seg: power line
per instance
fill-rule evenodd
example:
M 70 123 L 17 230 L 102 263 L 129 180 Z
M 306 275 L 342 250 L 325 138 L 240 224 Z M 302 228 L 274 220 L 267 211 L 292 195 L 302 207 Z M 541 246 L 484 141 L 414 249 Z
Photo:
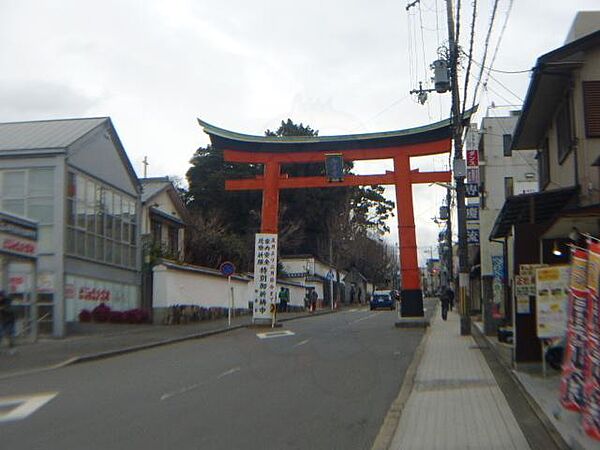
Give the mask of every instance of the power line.
M 522 103 L 525 101 L 520 97 L 520 96 L 516 94 L 510 89 L 501 82 L 496 78 L 489 74 L 489 77 L 497 83 L 516 98 Z
M 491 36 L 494 22 L 498 4 L 498 0 L 494 0 L 494 3 L 491 16 L 490 21 L 487 32 L 484 47 L 484 51 L 482 61 L 478 78 L 476 86 L 474 91 L 472 107 L 474 107 L 476 102 L 477 93 L 481 84 L 482 79 L 487 56 L 490 38 Z
M 509 6 L 506 13 L 504 22 L 500 32 L 496 46 L 488 70 L 486 77 L 486 83 L 488 80 L 497 55 L 508 21 L 513 4 L 513 0 L 510 0 Z
M 469 78 L 471 67 L 473 51 L 474 41 L 475 28 L 477 8 L 477 0 L 473 1 L 472 17 L 471 24 L 470 41 L 468 59 L 468 63 L 466 72 L 465 76 L 463 102 L 462 115 L 464 115 L 466 107 L 467 101 L 467 93 Z
M 495 72 L 505 74 L 519 74 L 528 73 L 533 71 L 533 68 L 524 70 L 519 70 L 511 71 L 507 70 L 493 69 L 492 67 L 484 66 L 483 66 L 481 62 L 479 62 L 474 59 L 469 57 L 469 55 L 465 52 L 461 50 L 461 53 L 471 59 L 473 63 L 480 67 L 490 72 Z

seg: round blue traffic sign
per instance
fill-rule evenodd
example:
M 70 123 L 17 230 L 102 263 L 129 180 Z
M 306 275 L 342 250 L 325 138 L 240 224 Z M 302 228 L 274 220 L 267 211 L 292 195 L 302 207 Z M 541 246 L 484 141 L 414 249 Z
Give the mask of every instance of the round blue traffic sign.
M 223 262 L 220 266 L 219 269 L 222 275 L 226 276 L 230 276 L 234 274 L 235 272 L 235 266 L 233 263 L 226 261 L 227 262 Z

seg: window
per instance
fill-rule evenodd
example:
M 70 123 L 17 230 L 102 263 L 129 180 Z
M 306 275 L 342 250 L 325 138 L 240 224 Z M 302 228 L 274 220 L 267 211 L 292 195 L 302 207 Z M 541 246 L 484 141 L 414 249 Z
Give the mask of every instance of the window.
M 512 197 L 514 194 L 514 186 L 513 177 L 505 177 L 504 180 L 504 184 L 505 198 Z
M 550 175 L 549 152 L 549 146 L 548 139 L 546 139 L 543 148 L 539 150 L 536 157 L 538 161 L 539 187 L 542 192 L 548 184 L 550 180 Z
M 598 81 L 587 81 L 583 82 L 584 117 L 585 123 L 586 137 L 591 138 L 596 138 L 600 137 L 600 80 Z
M 512 148 L 511 150 L 512 144 L 512 135 L 510 134 L 503 134 L 503 148 L 504 156 L 507 157 L 511 157 L 512 155 Z
M 52 252 L 54 239 L 53 235 L 54 213 L 54 168 L 36 168 L 34 169 L 0 171 L 0 208 L 8 212 L 29 218 L 38 222 L 38 246 L 39 252 L 44 253 Z
M 126 267 L 135 267 L 135 259 L 130 256 L 130 240 L 135 246 L 135 240 L 130 236 L 135 230 L 134 220 L 135 216 L 135 204 L 133 199 L 118 193 L 92 179 L 70 171 L 68 176 L 67 197 L 67 239 L 73 242 L 67 242 L 66 250 L 70 254 Z M 133 246 L 133 253 L 137 249 Z
M 558 157 L 559 164 L 561 165 L 572 148 L 572 140 L 571 120 L 569 103 L 569 99 L 567 99 L 562 106 L 557 115 L 556 124 L 557 137 Z
M 178 238 L 179 230 L 177 227 L 171 226 L 169 228 L 169 249 L 170 253 L 174 255 L 178 255 L 179 251 L 178 246 Z
M 152 239 L 154 243 L 159 244 L 161 243 L 162 237 L 162 225 L 160 222 L 152 220 L 151 223 L 151 229 Z

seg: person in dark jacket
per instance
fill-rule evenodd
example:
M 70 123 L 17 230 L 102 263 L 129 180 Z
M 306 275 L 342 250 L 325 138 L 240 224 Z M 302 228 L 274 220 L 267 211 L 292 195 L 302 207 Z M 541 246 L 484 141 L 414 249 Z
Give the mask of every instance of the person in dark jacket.
M 440 298 L 441 304 L 441 310 L 442 318 L 445 322 L 447 320 L 447 316 L 450 302 L 450 298 L 448 294 L 448 290 L 447 290 L 445 291 L 444 291 Z
M 449 310 L 452 311 L 454 306 L 454 302 L 455 296 L 453 291 L 449 286 L 446 290 L 446 293 L 448 297 L 449 301 Z
M 0 346 L 4 336 L 8 341 L 8 347 L 12 348 L 14 344 L 15 313 L 12 305 L 12 301 L 10 297 L 6 295 L 4 291 L 0 291 Z

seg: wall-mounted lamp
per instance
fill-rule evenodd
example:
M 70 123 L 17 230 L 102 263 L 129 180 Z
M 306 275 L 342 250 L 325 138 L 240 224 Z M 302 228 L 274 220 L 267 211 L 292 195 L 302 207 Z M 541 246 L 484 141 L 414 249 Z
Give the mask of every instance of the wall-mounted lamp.
M 553 247 L 552 254 L 556 256 L 562 256 L 562 252 L 559 248 L 556 241 L 554 241 Z
M 579 231 L 577 227 L 573 227 L 570 233 L 569 234 L 569 239 L 574 242 L 576 242 L 580 239 L 580 235 Z

